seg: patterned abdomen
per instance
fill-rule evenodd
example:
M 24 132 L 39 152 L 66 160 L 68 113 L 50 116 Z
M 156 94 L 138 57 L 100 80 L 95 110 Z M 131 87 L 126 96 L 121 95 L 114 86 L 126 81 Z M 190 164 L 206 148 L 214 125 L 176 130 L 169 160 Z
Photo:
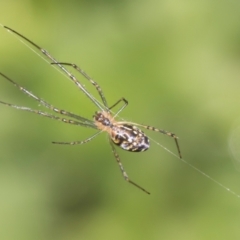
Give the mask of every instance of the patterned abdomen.
M 114 143 L 123 149 L 128 151 L 135 152 L 141 152 L 146 151 L 149 147 L 149 140 L 145 134 L 138 128 L 134 126 L 126 124 L 122 124 L 124 125 L 115 125 L 112 127 L 111 138 Z

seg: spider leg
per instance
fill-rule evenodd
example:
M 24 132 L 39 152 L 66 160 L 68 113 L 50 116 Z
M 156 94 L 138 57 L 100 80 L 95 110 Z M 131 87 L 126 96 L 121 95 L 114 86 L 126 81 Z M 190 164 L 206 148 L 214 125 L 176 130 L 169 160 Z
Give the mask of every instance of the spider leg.
M 114 113 L 116 114 L 112 117 L 115 118 L 126 106 L 127 108 L 128 102 L 125 98 L 120 98 L 122 99 L 119 99 L 116 103 L 112 105 L 109 109 L 110 110 L 122 101 L 124 102 L 124 105 L 116 112 L 118 113 Z
M 84 94 L 100 109 L 103 111 L 104 109 L 98 102 L 85 88 L 77 79 L 74 75 L 73 75 L 62 65 L 46 50 L 42 48 L 32 41 L 26 37 L 14 30 L 6 26 L 3 27 L 7 29 L 7 30 L 15 34 L 26 41 L 40 51 L 48 60 L 48 61 L 52 61 L 51 64 L 56 64 L 59 70 L 66 74 L 69 78 L 69 79 L 75 83 L 79 89 L 81 89 Z
M 1 75 L 7 80 L 24 93 L 40 103 L 43 106 L 59 114 L 66 115 L 66 116 L 74 118 L 78 120 L 87 124 L 91 124 L 93 122 L 90 120 L 85 118 L 74 114 L 66 111 L 65 110 L 61 110 L 55 107 L 39 97 L 35 95 L 29 91 L 25 88 L 21 86 L 8 77 L 2 73 L 0 71 L 0 75 Z
M 21 106 L 16 105 L 8 103 L 1 101 L 0 102 L 0 103 L 17 109 L 20 110 L 31 112 L 39 115 L 53 119 L 66 123 L 76 125 L 87 127 L 93 128 L 97 128 L 95 126 L 89 123 L 85 123 L 76 121 L 70 119 L 62 118 L 56 116 L 39 110 L 35 110 L 27 107 Z
M 150 192 L 149 192 L 134 182 L 130 180 L 127 174 L 124 169 L 119 156 L 115 149 L 115 148 L 110 138 L 109 140 L 110 144 L 112 148 L 113 153 L 117 162 L 119 166 L 123 176 L 125 180 L 133 185 L 138 188 L 145 192 L 145 193 L 150 194 Z
M 55 62 L 50 64 L 58 64 L 70 66 L 77 70 L 80 73 L 95 87 L 99 94 L 105 107 L 108 108 L 108 105 L 106 99 L 100 86 L 82 69 L 75 64 L 71 63 L 60 62 L 56 63 Z
M 139 126 L 146 129 L 153 131 L 158 132 L 173 138 L 175 141 L 176 146 L 178 151 L 179 157 L 182 158 L 182 157 L 178 141 L 178 137 L 173 133 L 160 129 L 150 126 L 146 125 L 139 124 L 135 123 L 130 123 L 133 125 Z
M 87 143 L 92 140 L 102 132 L 103 131 L 100 131 L 90 137 L 82 141 L 65 142 L 51 142 L 54 144 L 59 144 L 74 145 L 79 145 Z

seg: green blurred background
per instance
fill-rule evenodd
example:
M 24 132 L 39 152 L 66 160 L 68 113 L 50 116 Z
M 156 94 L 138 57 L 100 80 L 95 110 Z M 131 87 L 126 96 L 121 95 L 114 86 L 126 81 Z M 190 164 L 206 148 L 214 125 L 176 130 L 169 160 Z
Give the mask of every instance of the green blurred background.
M 123 96 L 129 101 L 129 105 L 121 114 L 121 118 L 154 126 L 177 133 L 184 159 L 240 195 L 240 110 L 240 0 L 226 1 L 202 0 L 158 1 L 154 0 L 114 1 L 4 1 L 0 0 L 0 22 L 18 31 L 49 51 L 60 61 L 77 63 L 100 84 L 110 105 Z M 69 146 L 53 145 L 50 141 L 65 141 L 82 140 L 96 132 L 91 129 L 80 128 L 0 105 L 0 239 L 72 239 L 155 239 L 198 239 L 240 239 L 240 199 L 208 179 L 153 142 L 149 151 L 142 153 L 131 153 L 117 149 L 130 178 L 151 192 L 149 196 L 124 181 L 113 156 L 105 133 L 90 143 L 80 146 Z M 91 119 L 96 108 L 73 84 L 23 45 L 4 29 L 0 27 L 0 71 L 42 98 L 59 107 L 76 113 Z M 39 109 L 38 103 L 26 96 L 2 78 L 0 78 L 0 100 Z M 153 132 L 146 133 L 176 154 L 176 147 L 172 139 Z M 89 91 L 97 96 L 95 89 L 78 75 Z

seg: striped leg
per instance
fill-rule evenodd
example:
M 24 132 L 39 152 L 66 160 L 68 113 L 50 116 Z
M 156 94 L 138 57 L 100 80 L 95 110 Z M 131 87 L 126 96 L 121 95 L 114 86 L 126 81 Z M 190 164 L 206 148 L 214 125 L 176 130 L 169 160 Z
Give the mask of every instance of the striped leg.
M 111 140 L 112 139 L 109 139 L 112 149 L 114 155 L 117 162 L 119 166 L 123 176 L 125 180 L 133 185 L 138 188 L 145 192 L 145 193 L 150 194 L 149 192 L 134 182 L 130 180 L 127 174 L 124 169 L 119 156 L 115 149 L 115 148 Z

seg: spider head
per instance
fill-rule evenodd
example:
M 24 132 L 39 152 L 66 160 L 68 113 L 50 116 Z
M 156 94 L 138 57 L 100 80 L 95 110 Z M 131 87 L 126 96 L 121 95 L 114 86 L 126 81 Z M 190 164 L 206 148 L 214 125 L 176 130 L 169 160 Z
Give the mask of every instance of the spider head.
M 111 117 L 107 112 L 96 112 L 94 116 L 93 117 L 95 121 L 95 124 L 96 122 L 99 126 L 101 125 L 103 127 L 110 127 L 112 126 Z

